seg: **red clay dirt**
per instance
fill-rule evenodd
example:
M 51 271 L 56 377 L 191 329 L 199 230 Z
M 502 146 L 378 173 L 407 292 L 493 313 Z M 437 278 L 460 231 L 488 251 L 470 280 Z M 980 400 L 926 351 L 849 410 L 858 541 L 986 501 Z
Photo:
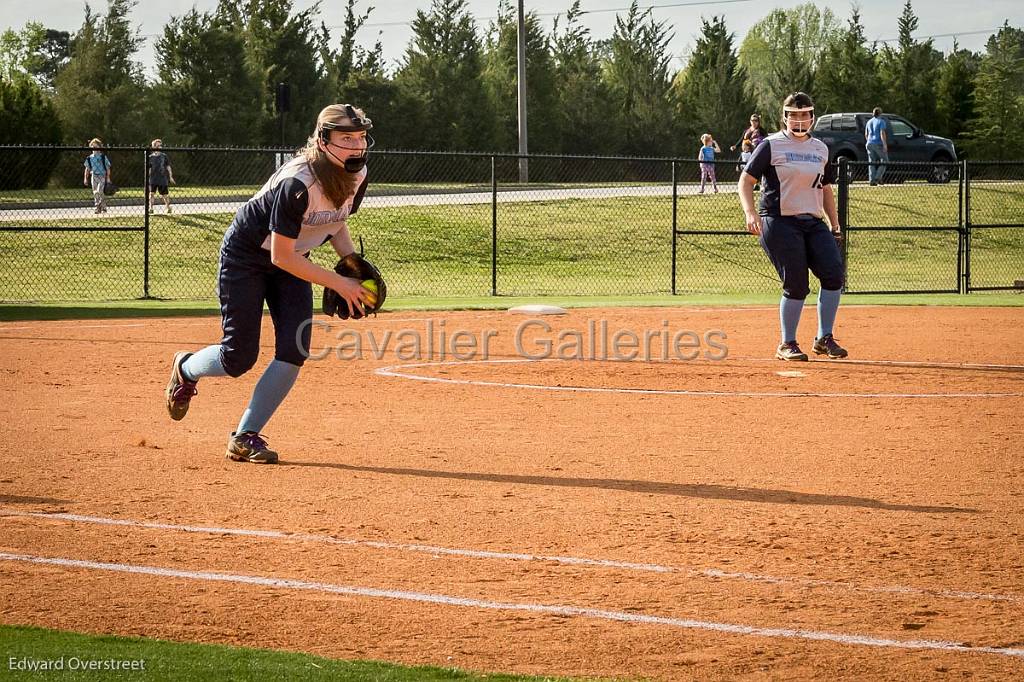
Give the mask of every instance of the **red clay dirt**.
M 393 343 L 379 360 L 365 347 L 363 359 L 307 362 L 297 386 L 265 431 L 283 459 L 278 467 L 236 464 L 223 459 L 224 445 L 274 347 L 268 318 L 258 369 L 240 379 L 205 379 L 184 422 L 169 420 L 162 397 L 173 352 L 218 341 L 215 318 L 0 324 L 3 466 L 0 476 L 0 553 L 190 572 L 158 575 L 0 558 L 0 621 L 92 632 L 259 646 L 326 655 L 521 673 L 688 679 L 930 679 L 968 676 L 1003 680 L 1024 675 L 1024 589 L 1024 459 L 1024 368 L 1015 366 L 1023 309 L 864 307 L 843 307 L 837 333 L 852 361 L 775 362 L 777 311 L 773 308 L 590 309 L 542 319 L 553 331 L 532 327 L 523 345 L 568 330 L 585 334 L 599 322 L 654 339 L 649 361 L 567 360 L 527 363 L 514 345 L 516 327 L 530 318 L 502 312 L 392 313 L 314 331 L 314 351 L 337 344 L 345 328 L 380 342 L 385 332 L 438 330 L 492 332 L 489 363 L 398 359 Z M 659 333 L 681 330 L 703 334 L 725 332 L 726 360 L 662 358 Z M 199 571 L 383 590 L 351 593 L 196 579 Z M 218 529 L 200 531 L 26 514 L 39 512 Z M 478 600 L 467 605 L 410 601 L 396 591 Z M 537 605 L 584 608 L 619 614 L 530 612 Z M 814 312 L 807 308 L 800 341 L 810 351 Z M 677 619 L 659 623 L 617 621 L 623 614 Z M 960 649 L 920 649 L 913 641 L 951 643 Z M 266 536 L 236 534 L 227 529 L 280 531 Z

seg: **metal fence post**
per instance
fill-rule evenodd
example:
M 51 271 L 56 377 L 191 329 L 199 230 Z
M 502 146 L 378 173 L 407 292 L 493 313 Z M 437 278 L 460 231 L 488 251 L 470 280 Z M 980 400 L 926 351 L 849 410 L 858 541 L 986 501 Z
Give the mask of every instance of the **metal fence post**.
M 496 164 L 496 157 L 492 153 L 491 158 L 491 191 L 492 225 L 491 244 L 492 248 L 491 261 L 491 296 L 497 296 L 497 187 Z
M 150 264 L 150 172 L 148 161 L 149 151 L 148 148 L 143 150 L 144 203 L 144 297 L 146 299 L 150 298 L 149 276 Z
M 963 216 L 962 253 L 963 266 L 962 281 L 963 293 L 971 293 L 971 221 L 970 184 L 969 162 L 964 159 L 961 174 L 962 178 L 963 194 L 962 210 Z
M 671 163 L 672 195 L 672 238 L 671 243 L 672 247 L 671 262 L 671 291 L 672 295 L 677 295 L 677 232 L 678 228 L 677 217 L 678 188 L 677 173 L 677 163 L 674 159 Z
M 851 178 L 848 159 L 842 155 L 838 160 L 838 178 L 839 182 L 838 193 L 838 205 L 837 209 L 840 225 L 844 233 L 844 237 L 841 242 L 841 246 L 844 274 L 844 282 L 843 291 L 846 292 L 848 288 L 848 256 L 850 235 L 849 212 L 849 189 Z

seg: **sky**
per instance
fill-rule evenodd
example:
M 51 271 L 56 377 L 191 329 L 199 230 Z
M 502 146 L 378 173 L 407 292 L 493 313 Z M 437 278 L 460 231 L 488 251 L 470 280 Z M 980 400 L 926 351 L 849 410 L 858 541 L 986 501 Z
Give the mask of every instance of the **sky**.
M 920 22 L 916 37 L 936 36 L 934 45 L 945 52 L 952 48 L 955 33 L 960 47 L 981 51 L 988 36 L 1007 20 L 1014 26 L 1024 29 L 1024 3 L 1019 0 L 979 0 L 969 3 L 958 0 L 918 0 L 913 5 Z M 695 0 L 640 0 L 640 7 L 653 7 L 652 16 L 658 21 L 666 21 L 675 35 L 668 47 L 673 56 L 672 69 L 682 69 L 700 31 L 701 19 L 724 14 L 727 26 L 737 37 L 737 47 L 749 28 L 775 8 L 788 8 L 801 4 L 801 0 L 725 0 L 702 2 Z M 372 46 L 380 38 L 388 66 L 393 70 L 402 59 L 411 37 L 411 24 L 417 9 L 429 10 L 432 0 L 358 0 L 357 10 L 375 7 L 356 41 L 365 47 Z M 38 21 L 50 28 L 74 32 L 82 25 L 85 3 L 81 0 L 0 0 L 0 30 L 22 28 L 27 21 Z M 170 17 L 183 15 L 193 7 L 201 11 L 211 11 L 218 0 L 146 0 L 135 7 L 131 19 L 146 41 L 138 56 L 149 76 L 155 75 L 153 43 Z M 897 20 L 902 9 L 901 0 L 858 0 L 868 39 L 879 40 L 895 39 L 897 33 Z M 582 0 L 582 9 L 588 12 L 581 19 L 596 40 L 612 36 L 617 10 L 624 14 L 632 0 Z M 562 13 L 571 6 L 573 0 L 525 0 L 525 11 L 536 11 L 549 32 L 552 27 L 555 13 Z M 346 0 L 321 0 L 321 17 L 337 40 L 344 20 Z M 499 0 L 469 0 L 468 8 L 484 32 L 496 13 Z M 852 6 L 850 0 L 824 0 L 816 3 L 820 9 L 830 8 L 844 25 Z M 297 12 L 314 5 L 314 0 L 292 0 Z M 94 0 L 90 5 L 95 12 L 105 13 L 106 0 Z

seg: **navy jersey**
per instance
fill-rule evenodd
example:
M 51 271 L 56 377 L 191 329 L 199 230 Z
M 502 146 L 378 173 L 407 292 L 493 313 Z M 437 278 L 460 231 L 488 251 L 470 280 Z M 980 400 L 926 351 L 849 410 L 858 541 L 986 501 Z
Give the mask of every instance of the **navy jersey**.
M 270 250 L 270 233 L 275 232 L 296 240 L 295 251 L 304 254 L 326 242 L 346 226 L 348 217 L 357 211 L 366 190 L 367 172 L 365 166 L 360 172 L 362 180 L 354 197 L 340 207 L 334 205 L 322 190 L 305 158 L 299 155 L 279 168 L 252 199 L 238 209 L 232 224 L 234 236 L 251 246 Z
M 763 216 L 783 216 L 812 215 L 820 218 L 824 216 L 822 186 L 833 184 L 837 180 L 835 167 L 828 162 L 829 152 L 825 143 L 812 137 L 803 141 L 798 141 L 784 132 L 779 132 L 771 135 L 756 148 L 743 171 L 760 180 L 763 188 L 759 212 Z

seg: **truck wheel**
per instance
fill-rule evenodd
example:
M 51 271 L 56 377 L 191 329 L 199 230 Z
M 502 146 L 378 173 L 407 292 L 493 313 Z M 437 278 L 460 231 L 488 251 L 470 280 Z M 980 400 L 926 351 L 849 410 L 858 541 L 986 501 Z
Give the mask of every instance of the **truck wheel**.
M 932 160 L 933 164 L 929 170 L 928 178 L 928 182 L 945 184 L 949 182 L 953 176 L 953 167 L 944 164 L 950 164 L 952 159 L 943 154 L 938 154 Z

